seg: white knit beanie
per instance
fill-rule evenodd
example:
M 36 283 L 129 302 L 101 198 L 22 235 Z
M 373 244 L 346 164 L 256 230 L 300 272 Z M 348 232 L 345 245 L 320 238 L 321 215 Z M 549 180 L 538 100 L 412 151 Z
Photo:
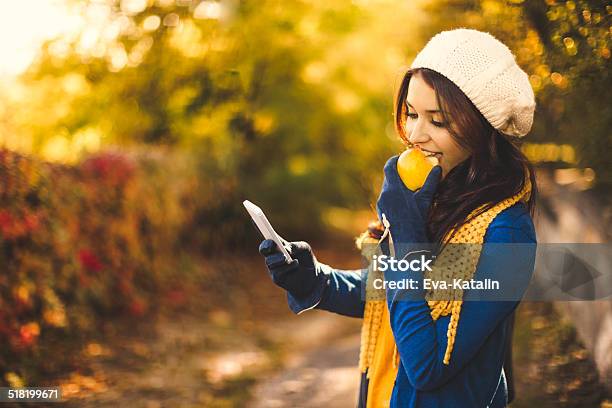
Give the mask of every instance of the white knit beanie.
M 441 32 L 435 35 L 418 54 L 412 63 L 411 68 L 428 68 L 441 74 L 457 85 L 495 129 L 507 135 L 523 137 L 531 130 L 535 108 L 535 96 L 527 74 L 518 66 L 512 53 L 508 47 L 490 34 L 472 29 L 460 28 Z

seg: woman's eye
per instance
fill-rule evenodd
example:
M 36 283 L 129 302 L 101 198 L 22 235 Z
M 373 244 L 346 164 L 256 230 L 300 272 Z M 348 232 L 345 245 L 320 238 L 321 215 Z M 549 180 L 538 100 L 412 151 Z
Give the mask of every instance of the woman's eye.
M 446 124 L 443 122 L 432 121 L 431 122 L 434 126 L 439 127 L 446 127 Z M 407 113 L 407 117 L 411 119 L 415 119 L 419 116 L 415 113 Z

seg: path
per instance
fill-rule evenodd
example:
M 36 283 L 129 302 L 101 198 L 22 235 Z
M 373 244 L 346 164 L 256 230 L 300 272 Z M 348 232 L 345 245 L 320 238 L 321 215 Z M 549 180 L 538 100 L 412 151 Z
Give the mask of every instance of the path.
M 214 282 L 220 288 L 215 298 L 203 294 L 199 301 L 207 307 L 176 312 L 157 320 L 110 324 L 111 332 L 88 344 L 78 353 L 82 354 L 81 364 L 72 372 L 54 380 L 53 384 L 62 386 L 67 407 L 128 407 L 132 408 L 191 407 L 274 407 L 355 406 L 359 376 L 357 371 L 360 321 L 321 311 L 309 311 L 295 317 L 287 308 L 285 294 L 270 282 L 262 269 L 261 258 L 245 258 L 222 263 L 222 259 L 213 260 L 218 275 L 226 275 L 228 270 L 240 277 L 232 281 Z M 330 259 L 339 267 L 356 263 L 351 259 L 343 262 L 331 251 L 323 247 L 320 251 L 324 260 Z M 329 384 L 323 389 L 321 383 Z
M 346 318 L 322 311 L 311 311 L 299 316 L 288 315 L 279 320 L 266 322 L 255 331 L 233 328 L 225 320 L 227 316 L 214 316 L 212 322 L 190 315 L 158 320 L 152 328 L 136 329 L 132 332 L 118 333 L 105 344 L 92 343 L 88 348 L 94 354 L 85 370 L 64 380 L 63 384 L 68 400 L 65 407 L 109 407 L 127 406 L 131 408 L 192 407 L 320 407 L 324 406 L 355 407 L 359 376 L 357 368 L 359 341 L 359 320 Z
M 335 407 L 339 408 L 356 406 L 360 375 L 357 367 L 359 354 L 359 321 L 334 315 L 330 313 L 311 311 L 299 316 L 299 322 L 290 321 L 289 326 L 296 326 L 293 336 L 288 343 L 293 350 L 300 350 L 294 354 L 288 353 L 285 368 L 279 373 L 259 384 L 254 391 L 255 396 L 252 406 L 256 408 L 307 407 Z

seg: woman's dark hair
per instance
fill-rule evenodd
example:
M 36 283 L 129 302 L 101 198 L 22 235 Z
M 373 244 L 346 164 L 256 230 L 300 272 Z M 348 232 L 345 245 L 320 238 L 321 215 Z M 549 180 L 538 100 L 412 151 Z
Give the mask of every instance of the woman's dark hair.
M 416 68 L 406 72 L 396 93 L 394 105 L 396 130 L 405 144 L 411 146 L 405 131 L 405 123 L 407 115 L 405 102 L 411 77 L 418 74 L 436 93 L 436 97 L 449 131 L 454 140 L 469 152 L 470 156 L 451 170 L 441 181 L 433 198 L 432 206 L 428 216 L 427 232 L 431 241 L 440 245 L 450 231 L 468 221 L 469 214 L 480 206 L 486 204 L 475 216 L 489 209 L 501 201 L 520 192 L 526 183 L 525 170 L 528 172 L 532 190 L 526 205 L 530 214 L 534 215 L 537 190 L 534 168 L 520 149 L 519 138 L 507 136 L 493 128 L 471 101 L 453 82 L 437 72 L 424 68 Z

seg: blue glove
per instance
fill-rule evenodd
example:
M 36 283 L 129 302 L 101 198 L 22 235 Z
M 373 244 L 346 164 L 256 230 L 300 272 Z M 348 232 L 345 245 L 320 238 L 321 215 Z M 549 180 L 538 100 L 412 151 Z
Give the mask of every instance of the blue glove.
M 322 285 L 324 277 L 319 263 L 314 255 L 310 246 L 307 242 L 302 241 L 294 242 L 283 242 L 293 260 L 288 264 L 283 255 L 273 240 L 266 239 L 262 241 L 259 247 L 259 251 L 265 258 L 265 262 L 269 273 L 274 283 L 287 291 L 293 296 L 298 299 L 302 299 L 310 295 L 317 287 Z
M 387 162 L 384 168 L 385 177 L 380 195 L 377 202 L 377 213 L 383 224 L 388 221 L 391 238 L 387 237 L 381 244 L 383 254 L 393 257 L 397 260 L 426 260 L 421 257 L 431 258 L 432 246 L 429 242 L 426 231 L 426 224 L 428 212 L 443 169 L 438 165 L 431 170 L 423 186 L 418 191 L 414 192 L 406 187 L 399 176 L 397 169 L 398 156 L 393 156 Z M 385 280 L 389 282 L 412 282 L 409 290 L 387 287 L 386 293 L 387 299 L 390 303 L 389 310 L 393 310 L 391 304 L 401 299 L 406 300 L 422 300 L 425 292 L 423 286 L 423 271 L 403 271 L 399 268 L 390 268 L 384 271 Z M 393 252 L 389 251 L 392 239 Z
M 381 192 L 377 202 L 377 212 L 380 220 L 383 221 L 383 212 L 389 224 L 394 244 L 426 243 L 430 242 L 426 233 L 426 222 L 429 209 L 442 174 L 442 168 L 437 164 L 430 172 L 422 188 L 415 192 L 407 188 L 401 180 L 397 170 L 398 154 L 388 160 L 384 168 L 385 177 L 383 183 Z

